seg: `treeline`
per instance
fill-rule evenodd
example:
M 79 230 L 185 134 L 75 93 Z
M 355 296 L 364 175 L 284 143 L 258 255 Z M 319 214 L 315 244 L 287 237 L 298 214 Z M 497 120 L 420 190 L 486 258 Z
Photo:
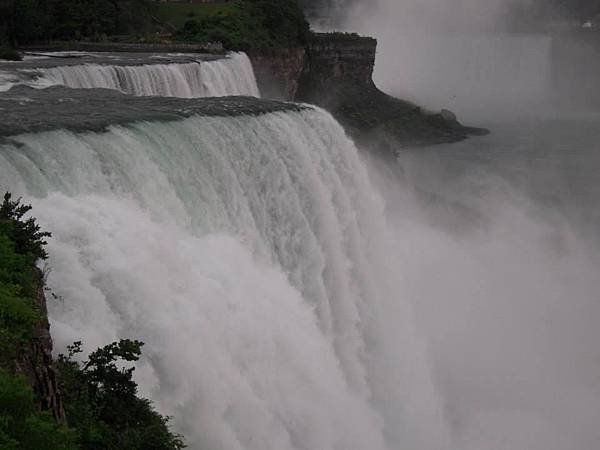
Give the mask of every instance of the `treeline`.
M 230 11 L 226 14 L 216 14 L 190 18 L 176 34 L 176 38 L 181 41 L 194 42 L 221 42 L 227 50 L 243 50 L 273 48 L 285 48 L 303 46 L 307 41 L 309 34 L 309 25 L 301 8 L 296 0 L 237 0 Z
M 81 40 L 103 41 L 124 38 L 129 40 L 136 36 L 143 36 L 159 31 L 162 35 L 171 34 L 175 40 L 187 42 L 221 42 L 228 50 L 244 50 L 305 45 L 309 31 L 309 26 L 302 9 L 296 0 L 237 0 L 230 2 L 225 12 L 203 4 L 193 5 L 184 26 L 175 27 L 159 20 L 153 15 L 159 4 L 154 0 L 0 0 L 0 45 L 15 47 L 35 43 L 41 43 L 56 40 L 64 41 Z M 177 17 L 182 4 L 175 3 L 159 5 L 169 15 Z
M 98 40 L 117 35 L 128 35 L 143 32 L 151 26 L 151 18 L 147 8 L 151 0 L 0 0 L 0 42 L 14 46 L 53 40 L 89 39 Z
M 46 258 L 45 241 L 51 234 L 41 231 L 33 218 L 25 218 L 31 208 L 6 194 L 0 208 L 0 450 L 179 450 L 185 447 L 181 437 L 170 432 L 167 419 L 159 414 L 148 400 L 139 398 L 131 364 L 139 359 L 143 342 L 123 339 L 92 352 L 83 363 L 76 357 L 81 351 L 81 343 L 77 342 L 68 348 L 68 354 L 59 356 L 54 365 L 58 373 L 59 394 L 52 405 L 46 404 L 40 392 L 35 392 L 32 386 L 39 382 L 37 376 L 26 378 L 30 368 L 40 374 L 48 362 L 35 350 L 40 344 L 41 337 L 39 331 L 46 318 L 39 301 L 40 290 L 43 286 L 42 275 L 35 263 Z M 123 362 L 130 363 L 123 368 Z

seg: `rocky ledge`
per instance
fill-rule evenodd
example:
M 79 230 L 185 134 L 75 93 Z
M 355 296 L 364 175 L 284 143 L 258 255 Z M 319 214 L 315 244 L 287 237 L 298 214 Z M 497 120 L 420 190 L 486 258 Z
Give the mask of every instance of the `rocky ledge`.
M 378 89 L 372 79 L 375 62 L 377 43 L 375 39 L 354 34 L 328 33 L 314 34 L 304 50 L 290 49 L 289 53 L 284 52 L 264 54 L 255 53 L 250 54 L 262 94 L 272 94 L 273 79 L 280 88 L 276 92 L 283 99 L 315 104 L 329 110 L 355 140 L 379 151 L 395 154 L 399 146 L 421 146 L 461 141 L 469 136 L 487 134 L 487 130 L 462 125 L 451 111 L 430 112 L 412 103 L 389 96 Z
M 47 131 L 55 129 L 68 129 L 74 131 L 101 131 L 112 125 L 124 124 L 142 121 L 174 121 L 193 116 L 227 116 L 258 115 L 280 111 L 297 111 L 307 108 L 303 105 L 271 100 L 264 100 L 252 97 L 221 97 L 186 99 L 170 97 L 139 97 L 129 96 L 113 90 L 101 89 L 71 89 L 58 86 L 45 89 L 36 89 L 24 86 L 15 86 L 0 97 L 0 138 L 33 132 Z
M 356 140 L 376 144 L 377 150 L 392 151 L 399 145 L 421 146 L 459 141 L 471 135 L 488 134 L 487 130 L 463 126 L 452 112 L 444 110 L 436 113 L 427 111 L 412 103 L 395 98 L 384 93 L 377 88 L 372 79 L 375 61 L 377 43 L 375 39 L 356 35 L 335 33 L 331 34 L 315 34 L 308 46 L 306 63 L 297 95 L 297 100 L 313 103 L 328 109 Z

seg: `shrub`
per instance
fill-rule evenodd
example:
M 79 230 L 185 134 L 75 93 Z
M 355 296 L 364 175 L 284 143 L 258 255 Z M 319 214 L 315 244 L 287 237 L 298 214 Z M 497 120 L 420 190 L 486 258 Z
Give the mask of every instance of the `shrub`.
M 0 60 L 17 61 L 23 60 L 21 54 L 17 51 L 11 48 L 7 47 L 0 47 Z
M 57 366 L 61 374 L 63 398 L 68 421 L 79 433 L 81 449 L 132 450 L 178 450 L 185 447 L 181 437 L 170 432 L 168 428 L 168 419 L 162 416 L 154 410 L 149 400 L 137 397 L 137 386 L 132 378 L 135 367 L 124 367 L 125 363 L 136 362 L 141 354 L 142 342 L 125 339 L 105 346 L 90 354 L 87 361 L 80 363 L 74 360 L 74 356 L 81 353 L 81 342 L 77 342 L 68 348 L 68 355 L 59 355 Z
M 43 247 L 46 243 L 44 239 L 51 234 L 41 231 L 34 218 L 23 219 L 24 215 L 30 211 L 31 205 L 20 205 L 20 200 L 12 201 L 11 194 L 6 193 L 0 211 L 0 367 L 11 368 L 20 357 L 23 345 L 32 337 L 34 327 L 40 317 L 36 302 L 37 291 L 41 283 L 40 275 L 35 266 L 38 258 L 45 259 L 47 255 Z
M 9 374 L 5 369 L 0 369 L 0 448 L 8 450 L 38 450 L 42 449 L 63 450 L 74 450 L 78 448 L 76 434 L 63 424 L 56 422 L 50 414 L 36 411 L 33 392 L 22 378 Z

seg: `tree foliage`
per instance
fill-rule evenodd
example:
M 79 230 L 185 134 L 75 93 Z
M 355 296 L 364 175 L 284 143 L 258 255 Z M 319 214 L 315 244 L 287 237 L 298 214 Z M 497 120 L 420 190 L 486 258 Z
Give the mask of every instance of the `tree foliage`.
M 151 20 L 147 10 L 148 0 L 0 0 L 0 43 L 3 39 L 13 45 L 19 45 L 51 40 L 92 39 L 97 40 L 107 36 L 140 33 L 147 29 Z
M 210 42 L 221 42 L 227 50 L 243 50 L 278 47 L 278 48 L 302 46 L 306 43 L 309 32 L 309 26 L 303 13 L 296 0 L 237 0 L 231 13 L 227 14 L 213 15 L 187 21 L 183 28 L 177 34 L 178 39 L 185 41 Z
M 17 360 L 24 344 L 30 338 L 35 324 L 40 318 L 35 299 L 40 282 L 40 275 L 35 266 L 36 261 L 47 257 L 44 246 L 50 233 L 41 231 L 34 218 L 23 218 L 31 209 L 31 205 L 22 205 L 19 200 L 13 201 L 10 193 L 6 193 L 3 202 L 0 206 L 0 367 L 10 367 Z
M 7 192 L 0 207 L 0 449 L 5 450 L 99 450 L 178 450 L 184 448 L 182 439 L 168 430 L 168 419 L 159 414 L 148 400 L 138 397 L 131 364 L 139 359 L 143 342 L 124 340 L 110 344 L 91 353 L 86 362 L 78 363 L 73 358 L 81 352 L 81 342 L 69 347 L 68 356 L 60 355 L 57 364 L 60 375 L 61 392 L 67 416 L 67 424 L 57 422 L 50 414 L 38 411 L 34 392 L 18 374 L 18 365 L 23 359 L 35 338 L 34 331 L 42 316 L 37 303 L 37 296 L 43 284 L 41 273 L 36 267 L 36 262 L 48 256 L 44 247 L 50 234 L 41 230 L 35 219 L 27 216 L 31 209 L 31 205 L 22 205 L 20 199 L 14 200 Z
M 41 231 L 40 226 L 36 224 L 35 218 L 31 217 L 26 219 L 22 218 L 32 209 L 31 205 L 22 205 L 19 198 L 13 202 L 11 193 L 6 192 L 4 196 L 4 200 L 0 208 L 0 233 L 10 239 L 14 244 L 16 253 L 23 255 L 27 255 L 31 258 L 36 259 L 47 259 L 47 254 L 44 248 L 46 244 L 45 238 L 50 237 L 51 233 Z
M 61 374 L 63 398 L 69 424 L 79 432 L 81 449 L 132 450 L 177 450 L 185 447 L 180 436 L 171 433 L 168 428 L 168 418 L 163 417 L 154 410 L 150 402 L 137 396 L 137 386 L 133 378 L 134 367 L 127 364 L 137 361 L 141 354 L 142 342 L 124 339 L 101 348 L 90 354 L 87 361 L 80 363 L 73 358 L 81 352 L 81 342 L 77 342 L 68 348 L 68 355 L 60 355 L 57 366 Z
M 22 378 L 9 374 L 5 369 L 0 369 L 0 449 L 7 450 L 38 450 L 42 449 L 55 450 L 74 450 L 78 449 L 76 432 L 67 428 L 64 424 L 56 422 L 50 414 L 37 411 L 35 406 L 34 395 L 31 389 Z
M 29 450 L 49 449 L 64 450 L 76 450 L 76 434 L 63 424 L 57 423 L 50 414 L 37 411 L 33 391 L 16 372 L 17 363 L 22 359 L 24 350 L 33 337 L 33 331 L 41 316 L 36 304 L 35 297 L 41 282 L 40 275 L 35 266 L 36 261 L 47 256 L 44 248 L 45 240 L 50 234 L 42 231 L 33 218 L 23 218 L 32 208 L 28 205 L 21 205 L 20 200 L 12 201 L 10 193 L 6 193 L 0 209 L 0 449 Z

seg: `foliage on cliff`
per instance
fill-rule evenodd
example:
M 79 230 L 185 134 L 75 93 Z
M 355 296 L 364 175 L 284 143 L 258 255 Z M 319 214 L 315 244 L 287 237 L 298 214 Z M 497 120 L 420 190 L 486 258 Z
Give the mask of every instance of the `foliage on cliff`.
M 59 356 L 57 366 L 61 375 L 61 387 L 68 423 L 78 431 L 81 449 L 130 450 L 177 450 L 185 447 L 181 437 L 170 432 L 167 425 L 168 419 L 157 413 L 148 400 L 137 397 L 137 385 L 132 379 L 134 367 L 123 367 L 123 363 L 137 362 L 141 354 L 142 341 L 122 340 L 101 348 L 90 354 L 87 361 L 80 363 L 72 358 L 81 352 L 81 343 L 77 342 L 68 348 L 69 354 Z
M 36 328 L 43 318 L 37 299 L 43 280 L 35 262 L 48 256 L 44 247 L 49 233 L 41 231 L 34 218 L 25 218 L 32 208 L 15 200 L 7 193 L 0 208 L 0 450 L 73 450 L 77 449 L 134 450 L 178 450 L 184 448 L 181 438 L 169 431 L 166 418 L 157 413 L 148 400 L 138 397 L 136 384 L 132 379 L 133 367 L 121 368 L 116 362 L 137 362 L 141 353 L 142 342 L 125 340 L 103 347 L 90 354 L 86 362 L 80 363 L 73 360 L 73 356 L 80 352 L 81 344 L 77 343 L 69 349 L 69 356 L 60 356 L 57 365 L 61 374 L 61 389 L 68 425 L 56 421 L 49 412 L 40 411 L 39 401 L 23 376 L 20 365 L 36 340 Z
M 44 249 L 45 239 L 51 235 L 42 231 L 32 218 L 23 220 L 23 216 L 32 208 L 11 199 L 11 195 L 7 193 L 4 197 L 4 201 L 0 208 L 0 366 L 14 370 L 13 366 L 28 339 L 32 338 L 32 331 L 35 324 L 39 319 L 39 312 L 36 306 L 35 298 L 40 279 L 39 274 L 35 267 L 36 259 L 45 259 L 47 255 Z
M 22 205 L 7 193 L 0 208 L 0 449 L 48 449 L 67 450 L 76 449 L 76 434 L 63 424 L 57 423 L 50 414 L 37 411 L 33 392 L 22 377 L 18 375 L 18 366 L 30 340 L 34 339 L 34 328 L 40 317 L 35 298 L 41 280 L 35 265 L 37 259 L 45 259 L 47 255 L 43 247 L 49 234 L 41 231 L 34 219 L 23 219 L 24 215 L 30 210 L 30 206 Z
M 303 13 L 296 0 L 237 0 L 227 14 L 219 14 L 203 16 L 189 20 L 177 33 L 177 39 L 182 41 L 201 42 L 221 42 L 227 50 L 242 50 L 272 48 L 289 48 L 303 46 L 307 41 L 309 33 L 309 26 Z
M 69 429 L 63 424 L 59 423 L 48 413 L 37 411 L 34 394 L 23 378 L 12 375 L 5 370 L 0 369 L 0 448 L 4 450 L 37 450 L 41 449 L 64 450 L 77 450 L 77 437 L 74 431 Z

